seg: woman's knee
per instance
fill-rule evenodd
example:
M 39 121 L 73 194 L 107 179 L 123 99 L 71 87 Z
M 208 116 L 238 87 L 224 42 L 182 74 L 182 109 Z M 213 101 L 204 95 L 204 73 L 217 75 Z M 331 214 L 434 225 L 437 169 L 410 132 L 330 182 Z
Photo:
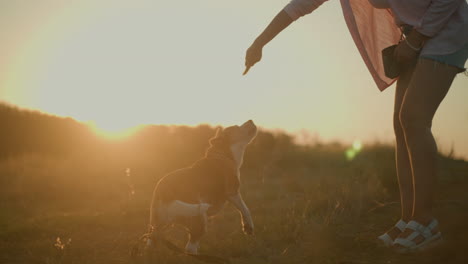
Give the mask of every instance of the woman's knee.
M 415 137 L 419 137 L 423 135 L 427 129 L 430 129 L 431 123 L 427 118 L 411 107 L 403 107 L 399 114 L 399 122 L 405 137 L 407 141 Z
M 396 139 L 397 140 L 404 140 L 404 134 L 402 126 L 400 119 L 400 112 L 394 112 L 393 119 L 393 126 Z

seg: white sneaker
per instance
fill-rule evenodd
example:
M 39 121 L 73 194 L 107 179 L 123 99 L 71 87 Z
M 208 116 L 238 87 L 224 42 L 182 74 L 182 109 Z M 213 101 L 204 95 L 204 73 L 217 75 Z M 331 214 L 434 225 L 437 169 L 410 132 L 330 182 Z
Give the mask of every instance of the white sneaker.
M 394 240 L 387 234 L 389 233 L 385 233 L 378 237 L 379 241 L 380 239 L 384 244 L 385 246 L 389 247 L 393 245 L 394 244 Z M 395 227 L 396 227 L 402 232 L 404 231 L 407 225 L 408 224 L 404 221 L 400 219 L 395 225 Z

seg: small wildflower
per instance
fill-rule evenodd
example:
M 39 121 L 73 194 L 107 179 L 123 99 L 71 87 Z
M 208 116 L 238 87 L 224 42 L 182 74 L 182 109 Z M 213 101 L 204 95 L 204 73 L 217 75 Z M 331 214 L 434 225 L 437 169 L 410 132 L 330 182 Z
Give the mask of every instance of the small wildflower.
M 59 250 L 63 250 L 71 244 L 71 238 L 68 239 L 65 243 L 63 242 L 62 241 L 60 237 L 57 237 L 55 242 L 54 247 Z

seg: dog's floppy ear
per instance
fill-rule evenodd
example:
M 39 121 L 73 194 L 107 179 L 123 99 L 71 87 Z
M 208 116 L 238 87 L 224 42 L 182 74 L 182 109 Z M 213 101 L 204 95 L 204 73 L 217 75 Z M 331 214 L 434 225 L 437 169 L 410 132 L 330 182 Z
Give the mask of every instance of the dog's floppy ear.
M 214 137 L 210 139 L 209 144 L 210 142 L 210 146 L 220 145 L 221 144 L 225 141 L 225 137 L 224 137 L 222 132 L 223 130 L 222 128 L 218 128 Z

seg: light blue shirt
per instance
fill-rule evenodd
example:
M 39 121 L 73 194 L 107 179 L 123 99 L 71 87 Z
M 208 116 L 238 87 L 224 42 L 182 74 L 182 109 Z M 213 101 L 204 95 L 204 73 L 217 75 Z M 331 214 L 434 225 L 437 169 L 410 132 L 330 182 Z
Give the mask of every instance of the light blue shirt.
M 449 54 L 461 49 L 468 43 L 468 0 L 367 0 L 377 8 L 390 8 L 394 16 L 397 25 L 406 24 L 412 26 L 419 32 L 431 38 L 426 42 L 420 55 L 440 55 Z M 292 0 L 284 9 L 293 20 L 310 13 L 328 0 Z M 352 0 L 343 0 L 346 1 L 354 1 Z

